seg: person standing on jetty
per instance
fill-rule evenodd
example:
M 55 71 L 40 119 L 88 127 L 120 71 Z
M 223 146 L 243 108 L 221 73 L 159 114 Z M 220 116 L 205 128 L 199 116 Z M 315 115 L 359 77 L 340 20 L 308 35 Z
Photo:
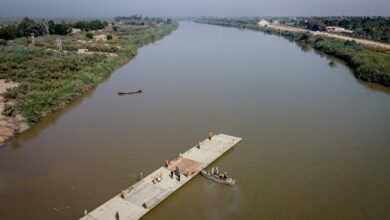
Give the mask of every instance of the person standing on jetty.
M 208 139 L 211 140 L 213 135 L 212 132 L 209 132 Z
M 180 173 L 179 166 L 176 166 L 175 171 L 176 177 L 177 175 L 177 179 L 180 183 Z

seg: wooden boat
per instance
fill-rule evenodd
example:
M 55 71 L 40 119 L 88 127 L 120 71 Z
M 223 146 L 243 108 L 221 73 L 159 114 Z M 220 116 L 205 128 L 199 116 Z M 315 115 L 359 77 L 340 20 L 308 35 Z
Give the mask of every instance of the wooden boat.
M 118 92 L 118 95 L 127 95 L 139 93 L 142 93 L 142 90 L 140 89 L 135 91 L 129 92 Z
M 202 170 L 200 173 L 200 174 L 208 179 L 209 179 L 222 184 L 233 185 L 236 183 L 236 180 L 231 177 L 227 177 L 226 179 L 222 179 L 217 175 L 219 174 L 216 174 L 212 175 L 211 172 L 205 171 L 207 170 Z

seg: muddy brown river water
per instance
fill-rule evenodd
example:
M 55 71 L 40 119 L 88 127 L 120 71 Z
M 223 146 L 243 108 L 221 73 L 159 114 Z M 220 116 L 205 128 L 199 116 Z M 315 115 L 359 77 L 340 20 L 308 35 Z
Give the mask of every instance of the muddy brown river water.
M 198 176 L 145 216 L 144 219 L 329 219 L 390 219 L 390 89 L 362 82 L 355 79 L 350 69 L 339 62 L 334 68 L 329 66 L 329 59 L 310 51 L 305 51 L 295 44 L 279 37 L 252 31 L 182 22 L 178 30 L 160 41 L 140 49 L 136 58 L 115 72 L 95 89 L 66 108 L 46 118 L 30 130 L 15 138 L 0 149 L 0 220 L 14 220 L 77 219 L 82 216 L 85 209 L 92 210 L 134 182 L 139 172 L 148 173 L 161 166 L 166 159 L 171 159 L 206 137 L 209 131 L 242 137 L 243 141 L 234 149 L 214 163 L 236 177 L 238 183 L 232 187 L 216 184 Z M 144 93 L 128 96 L 117 96 L 118 91 L 139 89 Z

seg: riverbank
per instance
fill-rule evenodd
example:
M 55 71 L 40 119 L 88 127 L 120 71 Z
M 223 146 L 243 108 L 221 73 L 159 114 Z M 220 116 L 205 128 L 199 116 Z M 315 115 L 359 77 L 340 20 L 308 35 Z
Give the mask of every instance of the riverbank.
M 12 102 L 13 105 L 12 101 L 8 101 L 1 96 L 0 97 L 0 112 L 4 112 L 6 114 L 0 114 L 0 144 L 2 143 L 9 138 L 9 137 L 14 135 L 15 131 L 23 131 L 27 129 L 28 125 L 24 123 L 20 114 L 14 114 L 11 116 L 6 116 L 10 110 L 9 107 Z M 0 82 L 0 94 L 2 94 L 18 86 L 18 83 L 1 79 Z
M 161 22 L 152 24 L 133 25 L 127 24 L 117 25 L 117 30 L 105 30 L 95 33 L 96 36 L 91 39 L 86 39 L 85 33 L 79 33 L 66 36 L 47 36 L 37 37 L 33 46 L 29 38 L 20 38 L 7 42 L 7 45 L 0 46 L 0 78 L 17 84 L 17 86 L 8 87 L 2 94 L 1 104 L 2 108 L 2 120 L 8 123 L 0 123 L 0 143 L 25 130 L 37 122 L 43 117 L 63 107 L 68 103 L 80 96 L 106 78 L 116 69 L 129 61 L 136 56 L 138 48 L 160 39 L 174 31 L 179 25 L 174 22 Z M 61 38 L 63 50 L 59 51 L 56 47 L 56 39 Z M 107 39 L 108 35 L 112 35 L 112 39 Z
M 360 44 L 372 47 L 376 47 L 390 50 L 390 45 L 385 43 L 378 42 L 370 40 L 362 39 L 351 37 L 330 33 L 317 31 L 313 31 L 301 28 L 277 24 L 270 24 L 266 27 L 282 31 L 292 32 L 309 33 L 316 36 L 320 36 L 325 37 L 338 39 L 346 41 L 355 41 Z
M 222 19 L 206 18 L 195 20 L 195 22 L 223 26 L 248 29 L 265 32 L 265 33 L 278 35 L 295 42 L 304 47 L 311 47 L 318 51 L 331 56 L 336 57 L 346 62 L 346 63 L 353 71 L 356 78 L 366 81 L 371 82 L 390 87 L 390 52 L 387 48 L 379 47 L 375 47 L 359 44 L 354 40 L 354 41 L 330 37 L 326 35 L 313 34 L 308 31 L 304 32 L 295 27 L 293 30 L 268 27 L 258 27 L 256 19 Z

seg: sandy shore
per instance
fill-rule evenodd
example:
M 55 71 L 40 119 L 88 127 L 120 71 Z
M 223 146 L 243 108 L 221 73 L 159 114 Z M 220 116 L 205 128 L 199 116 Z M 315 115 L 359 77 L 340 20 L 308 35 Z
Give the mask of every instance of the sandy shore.
M 357 43 L 373 47 L 377 47 L 386 49 L 390 49 L 390 44 L 387 44 L 374 41 L 356 38 L 344 36 L 341 35 L 324 32 L 320 32 L 312 31 L 306 29 L 293 27 L 281 25 L 277 25 L 271 24 L 268 27 L 275 29 L 287 31 L 296 32 L 308 32 L 312 34 L 317 36 L 321 36 L 339 39 L 344 40 L 348 40 L 357 42 Z

